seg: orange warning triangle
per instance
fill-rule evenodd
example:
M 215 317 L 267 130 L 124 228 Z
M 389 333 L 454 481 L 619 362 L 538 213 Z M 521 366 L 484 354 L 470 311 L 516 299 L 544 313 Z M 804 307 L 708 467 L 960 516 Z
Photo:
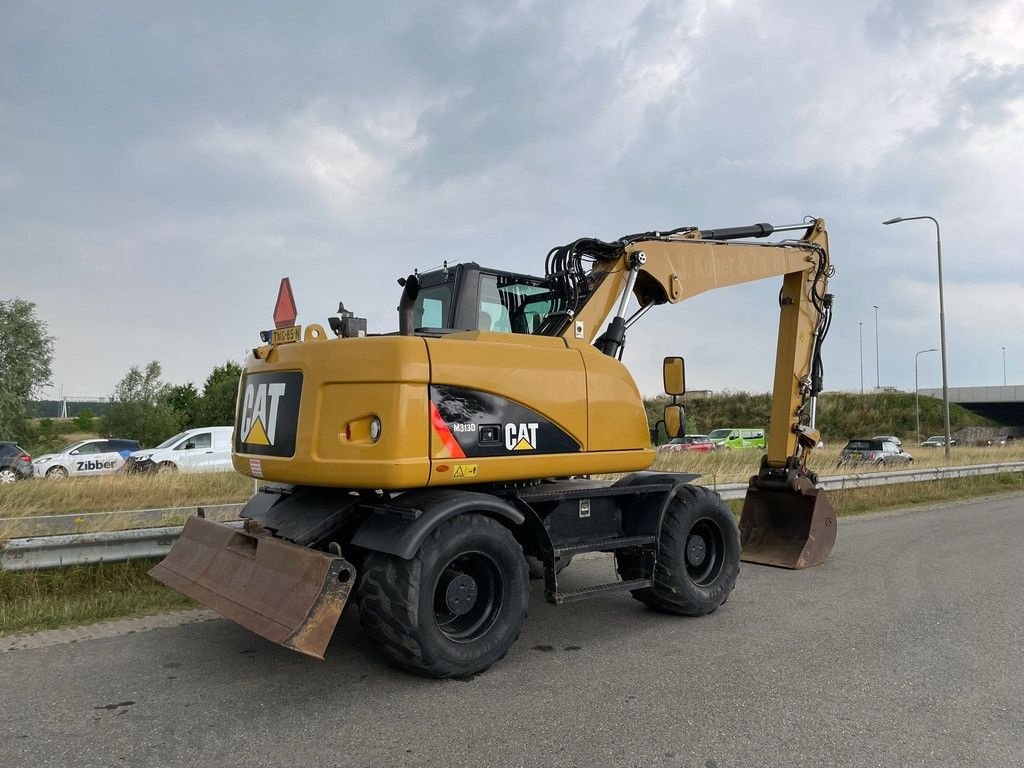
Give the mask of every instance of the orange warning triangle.
M 257 417 L 254 421 L 248 433 L 243 441 L 248 444 L 269 446 L 270 442 L 260 419 Z
M 512 450 L 518 451 L 527 450 L 534 450 L 534 446 L 528 442 L 525 438 L 521 438 Z
M 273 316 L 276 328 L 281 328 L 294 325 L 297 315 L 297 311 L 288 276 L 281 279 L 281 282 Z

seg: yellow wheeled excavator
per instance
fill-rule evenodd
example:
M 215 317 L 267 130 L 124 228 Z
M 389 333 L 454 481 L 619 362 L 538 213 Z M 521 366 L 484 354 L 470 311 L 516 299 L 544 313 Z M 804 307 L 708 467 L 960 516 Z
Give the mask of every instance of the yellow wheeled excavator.
M 831 319 L 829 240 L 821 218 L 798 224 L 644 232 L 609 242 L 585 238 L 549 251 L 543 276 L 529 276 L 463 263 L 403 278 L 398 333 L 367 335 L 366 322 L 341 306 L 328 325 L 294 326 L 294 312 L 274 312 L 278 327 L 261 333 L 262 344 L 249 355 L 239 387 L 233 449 L 235 470 L 269 483 L 243 507 L 241 529 L 193 517 L 153 576 L 274 642 L 321 659 L 351 592 L 365 630 L 390 662 L 417 674 L 456 678 L 484 670 L 507 653 L 525 620 L 529 588 L 527 556 L 542 565 L 546 598 L 556 605 L 621 589 L 655 610 L 691 616 L 710 614 L 726 600 L 737 579 L 740 560 L 799 569 L 825 560 L 835 540 L 836 516 L 806 462 L 818 442 L 815 405 L 822 383 L 821 350 Z M 748 489 L 739 526 L 719 495 L 692 483 L 696 475 L 648 471 L 655 454 L 641 394 L 620 359 L 628 328 L 653 306 L 677 303 L 707 290 L 782 275 L 777 355 L 768 449 Z M 566 592 L 559 584 L 559 565 L 582 552 L 613 552 L 619 578 L 614 582 Z M 671 437 L 685 434 L 683 360 L 665 359 L 665 429 Z M 799 232 L 797 239 L 760 240 L 779 232 Z

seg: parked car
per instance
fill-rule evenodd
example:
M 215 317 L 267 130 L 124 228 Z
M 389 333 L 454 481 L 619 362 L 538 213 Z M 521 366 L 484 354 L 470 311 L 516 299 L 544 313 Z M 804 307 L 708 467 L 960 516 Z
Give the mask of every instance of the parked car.
M 765 430 L 757 428 L 720 428 L 710 432 L 708 436 L 717 448 L 727 449 L 750 448 L 765 448 Z
M 892 442 L 895 445 L 902 450 L 903 445 L 901 440 L 897 437 L 892 435 L 878 435 L 871 438 L 874 440 L 879 440 Z
M 1003 446 L 1007 445 L 1016 439 L 1010 435 L 996 435 L 987 441 L 987 446 Z
M 0 442 L 0 484 L 10 484 L 19 480 L 31 478 L 33 474 L 32 457 L 18 445 L 12 442 Z
M 180 433 L 159 444 L 156 448 L 136 451 L 131 454 L 126 471 L 152 471 L 169 472 L 178 471 L 191 473 L 202 472 L 231 471 L 232 467 L 231 458 L 231 442 L 233 427 L 227 426 L 190 429 Z
M 913 457 L 890 441 L 874 439 L 851 439 L 841 453 L 836 467 L 869 463 L 881 466 L 886 465 L 903 465 L 912 463 Z
M 112 474 L 120 470 L 129 454 L 141 447 L 138 441 L 122 439 L 90 439 L 76 442 L 53 454 L 47 454 L 34 459 L 34 472 L 36 476 L 56 480 L 64 479 L 70 476 L 95 476 Z
M 677 437 L 658 447 L 658 453 L 672 453 L 685 451 L 702 452 L 712 452 L 716 447 L 707 435 L 688 435 L 681 437 Z
M 920 443 L 921 447 L 937 448 L 945 446 L 945 439 L 944 435 L 930 436 L 927 440 Z M 958 442 L 952 438 L 950 440 L 950 446 L 955 446 Z

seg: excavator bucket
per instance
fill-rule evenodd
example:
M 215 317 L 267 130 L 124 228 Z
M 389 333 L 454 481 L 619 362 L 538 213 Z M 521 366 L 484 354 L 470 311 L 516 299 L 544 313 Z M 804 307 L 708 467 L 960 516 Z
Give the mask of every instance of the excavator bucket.
M 836 516 L 824 490 L 808 487 L 797 490 L 767 490 L 751 488 L 747 491 L 739 525 L 743 561 L 794 569 L 802 569 L 824 562 L 833 547 L 836 537 Z
M 179 539 L 164 559 L 150 570 L 150 575 L 270 641 L 322 660 L 355 579 L 355 569 L 341 557 L 299 546 L 262 532 L 253 533 L 195 517 L 188 520 Z

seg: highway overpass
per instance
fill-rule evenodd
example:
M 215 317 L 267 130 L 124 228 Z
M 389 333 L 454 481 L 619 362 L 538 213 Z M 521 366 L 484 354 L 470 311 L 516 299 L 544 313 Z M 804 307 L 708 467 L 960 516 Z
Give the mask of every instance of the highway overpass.
M 1024 427 L 1024 385 L 1010 385 L 1006 386 L 949 387 L 949 402 L 958 404 L 1003 426 Z M 942 399 L 942 389 L 920 389 L 920 395 Z

